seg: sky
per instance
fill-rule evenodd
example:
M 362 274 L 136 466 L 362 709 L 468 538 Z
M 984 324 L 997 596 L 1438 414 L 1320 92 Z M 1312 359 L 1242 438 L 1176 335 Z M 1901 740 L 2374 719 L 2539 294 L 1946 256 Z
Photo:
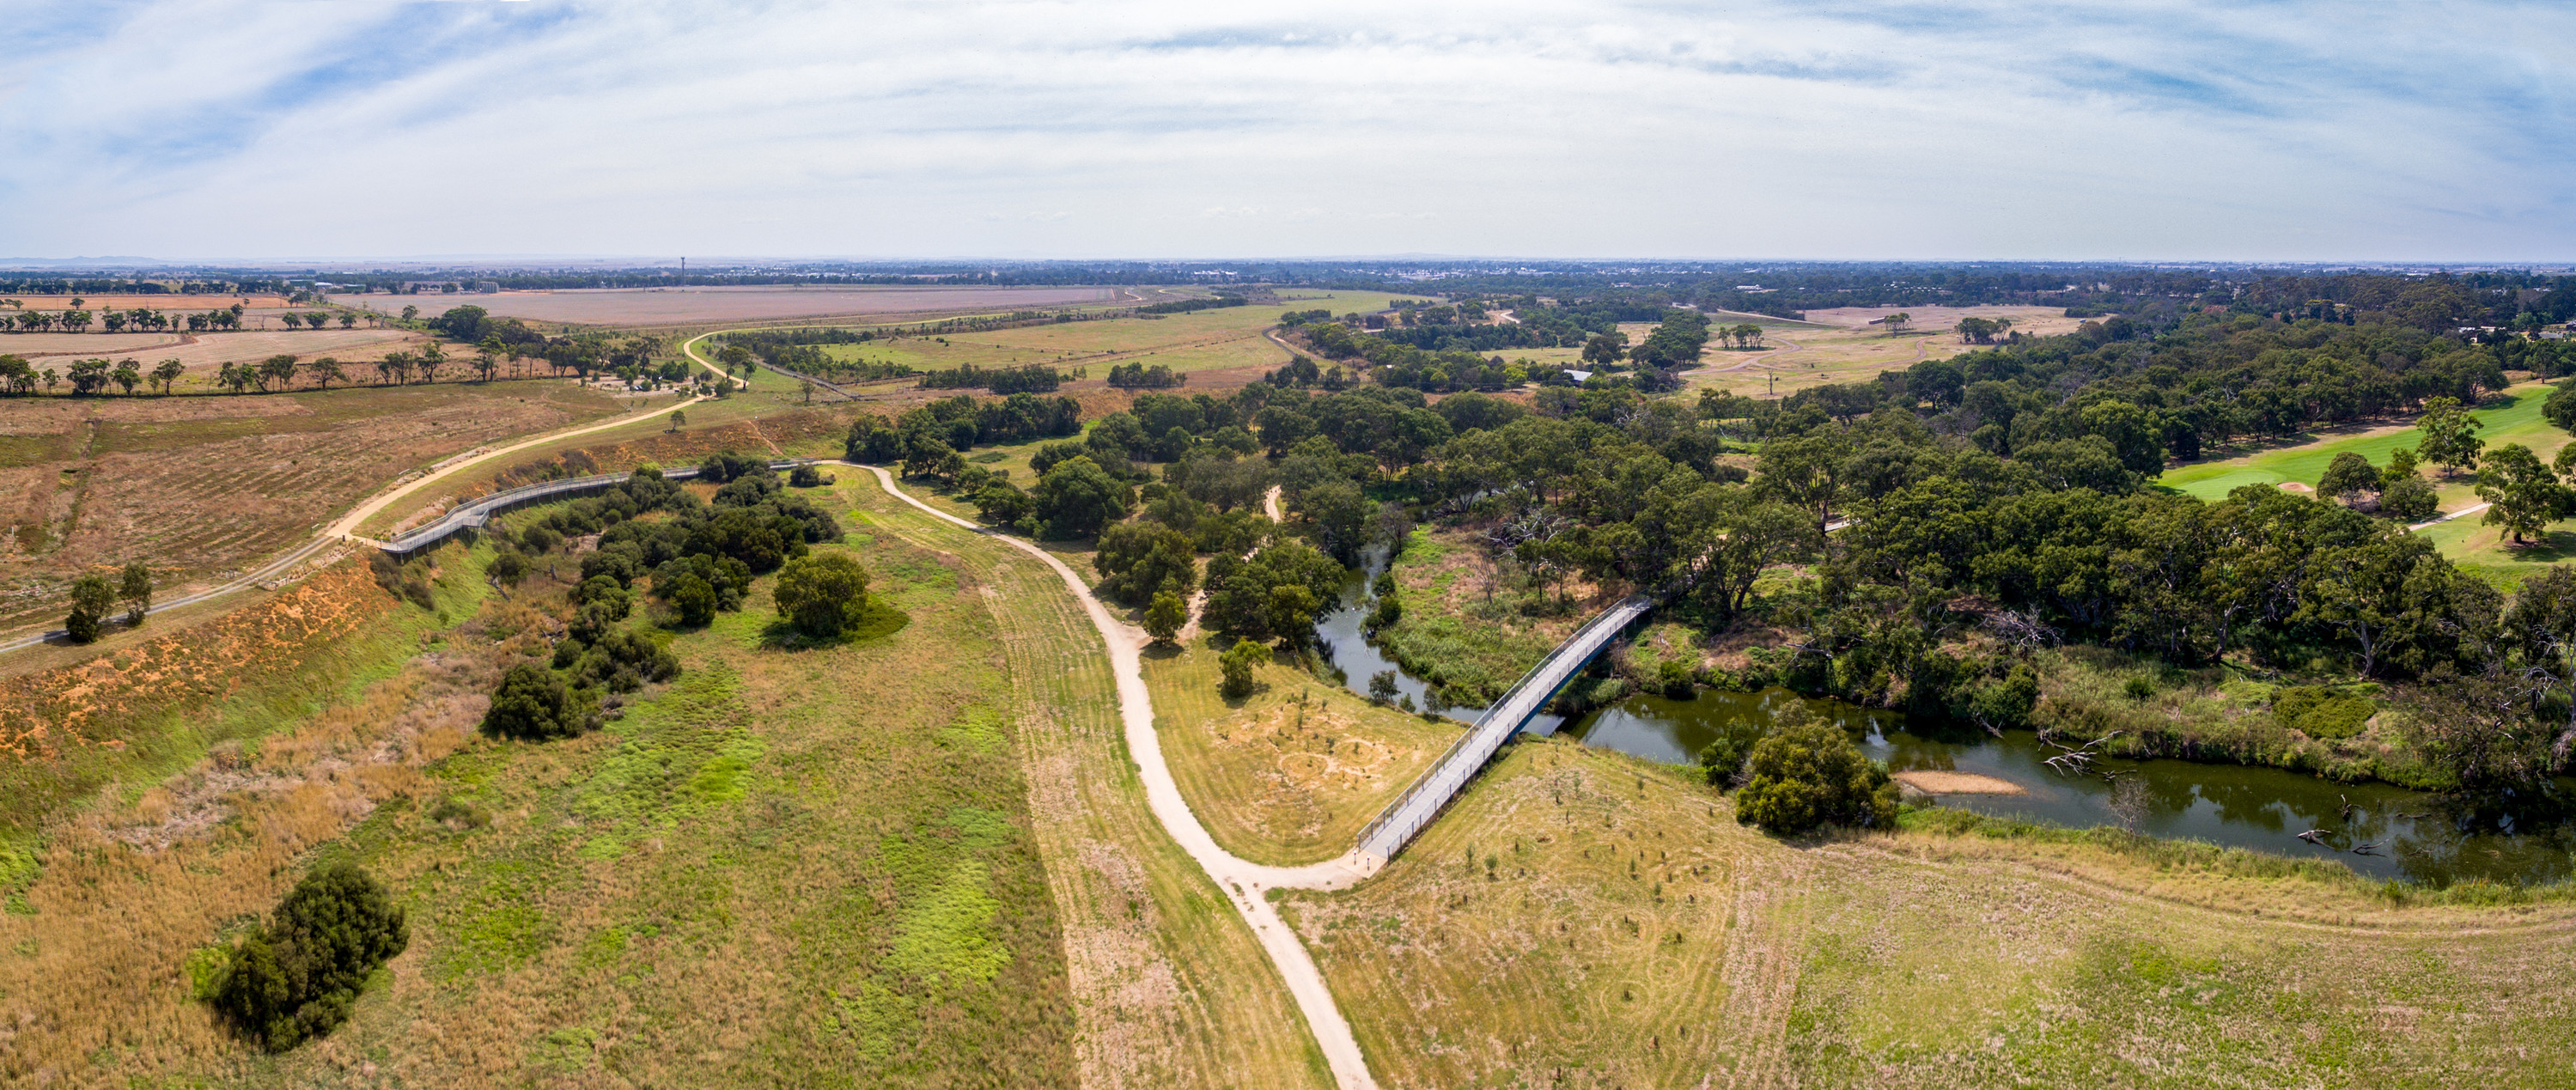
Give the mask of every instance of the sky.
M 2576 5 L 2459 2 L 1791 3 L 1376 2 L 770 3 L 0 1 L 0 257 L 140 256 L 201 261 L 476 255 L 925 258 L 1235 258 L 1424 254 L 1491 257 L 2563 262 L 2576 259 Z

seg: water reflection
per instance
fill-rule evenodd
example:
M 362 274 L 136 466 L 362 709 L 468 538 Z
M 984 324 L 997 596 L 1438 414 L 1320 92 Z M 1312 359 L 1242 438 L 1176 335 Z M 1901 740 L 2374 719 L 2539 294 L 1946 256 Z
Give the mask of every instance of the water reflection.
M 1901 713 L 1809 698 L 1776 688 L 1753 694 L 1705 691 L 1686 701 L 1642 693 L 1572 720 L 1541 716 L 1528 729 L 1541 735 L 1561 729 L 1584 742 L 1662 762 L 1690 764 L 1724 724 L 1748 715 L 1767 718 L 1791 701 L 1803 702 L 1818 718 L 1841 726 L 1894 771 L 1920 770 L 1969 773 L 2008 781 L 2023 791 L 2012 795 L 1944 794 L 1940 804 L 1997 816 L 2022 816 L 2072 828 L 2121 824 L 2109 776 L 2139 784 L 2131 810 L 2139 833 L 2344 861 L 2361 874 L 2441 885 L 2474 878 L 2539 884 L 2576 875 L 2576 823 L 2563 800 L 2576 796 L 2576 782 L 2562 782 L 2554 797 L 2495 800 L 2474 804 L 2377 783 L 2346 785 L 2280 769 L 2162 760 L 2140 762 L 2100 759 L 2095 776 L 2064 776 L 2043 762 L 2056 753 L 2025 730 L 1994 737 L 1974 728 L 1926 725 L 1918 732 Z M 1343 605 L 1317 622 L 1323 652 L 1342 685 L 1365 695 L 1371 675 L 1395 670 L 1398 693 L 1431 710 L 1429 689 L 1366 642 L 1361 625 L 1372 603 L 1369 584 L 1387 561 L 1381 549 L 1345 590 Z M 1437 713 L 1472 724 L 1482 708 L 1446 708 Z
M 1727 723 L 1744 716 L 1769 717 L 1788 701 L 1803 702 L 1821 718 L 1841 725 L 1894 771 L 1931 770 L 1987 775 L 2019 786 L 2022 795 L 1944 794 L 1940 803 L 1996 816 L 2023 816 L 2075 828 L 2122 823 L 2113 806 L 2113 780 L 2134 780 L 2140 787 L 2134 813 L 2138 832 L 2299 855 L 2339 858 L 2363 874 L 2441 885 L 2474 878 L 2533 883 L 2564 879 L 2576 870 L 2576 845 L 2560 807 L 2548 798 L 2509 799 L 2480 806 L 2382 784 L 2342 784 L 2279 769 L 2165 760 L 2144 761 L 2098 760 L 2096 775 L 2065 776 L 2043 762 L 2056 752 L 2024 730 L 1993 737 L 1978 731 L 1911 731 L 1903 715 L 1771 689 L 1757 694 L 1705 692 L 1688 701 L 1643 694 L 1579 718 L 1564 729 L 1584 742 L 1667 762 L 1687 762 Z

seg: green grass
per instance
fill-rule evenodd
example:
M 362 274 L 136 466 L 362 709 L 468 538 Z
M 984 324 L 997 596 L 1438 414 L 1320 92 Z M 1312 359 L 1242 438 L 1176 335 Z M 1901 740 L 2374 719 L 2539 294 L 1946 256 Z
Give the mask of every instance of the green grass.
M 1325 971 L 1382 1084 L 1413 1086 L 1628 1085 L 1995 1086 L 2443 1086 L 2474 1070 L 2482 1086 L 2559 1086 L 2576 1055 L 2565 996 L 2576 986 L 2564 898 L 2504 899 L 2494 908 L 2394 898 L 2342 868 L 2102 832 L 2011 829 L 1938 811 L 1909 816 L 1914 829 L 1892 835 L 1782 842 L 1735 823 L 1728 802 L 1680 771 L 1555 739 L 1520 742 L 1378 879 L 1346 892 L 1289 894 L 1284 905 Z
M 1257 671 L 1261 688 L 1246 699 L 1226 700 L 1220 693 L 1217 638 L 1207 636 L 1178 649 L 1148 652 L 1145 671 L 1164 751 L 1183 796 L 1222 848 L 1262 864 L 1295 866 L 1338 858 L 1352 850 L 1360 827 L 1377 814 L 1459 736 L 1462 727 L 1380 706 L 1291 665 L 1275 663 Z
M 2294 481 L 2314 487 L 2336 455 L 2347 452 L 2361 453 L 2376 466 L 2385 467 L 2396 448 L 2414 446 L 2421 435 L 2411 427 L 2379 427 L 2339 436 L 2331 434 L 2294 445 L 2235 458 L 2194 463 L 2167 470 L 2156 483 L 2211 502 L 2222 499 L 2236 487 L 2248 484 L 2273 485 Z M 2483 424 L 2480 434 L 2491 448 L 2514 442 L 2530 446 L 2546 460 L 2569 439 L 2567 433 L 2544 420 L 2539 411 L 2550 390 L 2537 384 L 2514 388 L 2510 402 L 2470 413 Z M 2443 486 L 2445 510 L 2458 508 L 2469 493 L 2465 485 L 2436 478 Z M 2426 473 L 2438 472 L 2428 464 Z

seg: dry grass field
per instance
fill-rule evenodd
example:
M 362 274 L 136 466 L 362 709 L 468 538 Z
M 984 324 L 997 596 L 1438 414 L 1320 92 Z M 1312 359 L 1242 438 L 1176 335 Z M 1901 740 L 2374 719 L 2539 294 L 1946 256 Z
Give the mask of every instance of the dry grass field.
M 175 393 L 215 391 L 216 377 L 225 363 L 255 363 L 278 354 L 294 354 L 305 364 L 325 355 L 339 360 L 357 382 L 374 382 L 378 377 L 369 365 L 395 351 L 416 351 L 431 338 L 426 334 L 401 330 L 360 328 L 292 331 L 280 330 L 188 335 L 185 344 L 161 345 L 125 352 L 83 351 L 76 354 L 131 361 L 147 373 L 163 359 L 179 359 L 188 372 L 174 387 Z M 443 372 L 448 378 L 461 378 L 470 371 L 459 359 L 470 359 L 469 349 L 451 344 L 446 347 L 451 363 Z M 298 385 L 309 385 L 309 380 L 298 378 Z
M 192 581 L 247 566 L 307 536 L 320 524 L 403 474 L 486 442 L 609 415 L 617 409 L 612 399 L 559 382 L 348 389 L 243 397 L 41 397 L 0 400 L 0 588 L 0 625 L 53 618 L 68 580 L 94 566 L 142 561 L 154 567 L 166 600 Z
M 1295 866 L 1338 858 L 1350 851 L 1360 830 L 1462 733 L 1457 723 L 1432 721 L 1379 705 L 1288 665 L 1276 664 L 1260 669 L 1261 690 L 1238 702 L 1221 697 L 1215 638 L 1190 640 L 1180 649 L 1147 653 L 1146 672 L 1162 744 L 1182 793 L 1220 846 L 1240 857 L 1268 865 Z
M 251 310 L 280 309 L 288 306 L 285 296 L 271 294 L 225 295 L 158 294 L 54 295 L 15 295 L 7 297 L 20 301 L 24 306 L 7 309 L 54 311 L 72 309 L 71 299 L 82 299 L 81 308 L 91 310 L 144 308 L 169 313 L 202 313 L 209 310 L 239 305 Z
M 15 354 L 32 360 L 54 356 L 89 356 L 118 355 L 158 347 L 176 348 L 194 340 L 183 333 L 146 333 L 11 333 L 0 336 L 0 354 Z
M 2454 1086 L 2470 1071 L 2480 1086 L 2561 1086 L 2575 1065 L 2576 915 L 2563 903 L 2402 908 L 2345 872 L 2104 834 L 2002 840 L 1919 831 L 1842 841 L 1780 842 L 1736 824 L 1728 801 L 1676 771 L 1562 740 L 1523 740 L 1379 878 L 1347 892 L 1289 894 L 1284 905 L 1326 971 L 1382 1085 L 1396 1087 L 1545 1086 Z
M 2011 321 L 2015 331 L 2037 336 L 2071 332 L 2083 320 L 2064 317 L 2061 309 L 2023 306 L 1982 306 L 1978 307 L 1844 308 L 1808 312 L 1809 328 L 1766 326 L 1764 348 L 1731 350 L 1712 343 L 1702 360 L 1703 366 L 1685 377 L 1693 386 L 1714 387 L 1749 396 L 1766 396 L 1825 384 L 1868 380 L 1882 371 L 1901 370 L 1925 359 L 1942 359 L 1977 349 L 1951 331 L 1962 318 L 1973 316 Z M 1905 332 L 1891 334 L 1870 322 L 1902 310 L 1912 317 Z
M 1382 309 L 1389 295 L 1373 292 L 1306 293 L 1282 302 L 1160 316 L 1054 324 L 932 338 L 911 337 L 829 348 L 837 357 L 907 365 L 922 370 L 945 370 L 968 364 L 985 367 L 1040 363 L 1067 371 L 1082 369 L 1088 377 L 1070 388 L 1077 391 L 1103 386 L 1110 366 L 1128 362 L 1164 366 L 1192 375 L 1183 393 L 1193 388 L 1233 388 L 1287 362 L 1291 354 L 1264 334 L 1286 310 L 1330 309 L 1336 313 Z
M 332 297 L 335 304 L 393 314 L 410 305 L 432 315 L 454 306 L 476 305 L 496 316 L 595 326 L 667 325 L 983 310 L 1107 303 L 1120 298 L 1118 289 L 1086 287 L 1001 288 L 927 285 L 818 287 L 708 286 L 639 289 L 582 289 L 446 295 L 349 295 Z

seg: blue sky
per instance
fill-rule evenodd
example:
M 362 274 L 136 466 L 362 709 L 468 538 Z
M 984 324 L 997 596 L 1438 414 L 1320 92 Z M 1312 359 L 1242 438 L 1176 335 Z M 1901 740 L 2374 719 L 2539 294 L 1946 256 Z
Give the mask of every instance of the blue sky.
M 242 3 L 0 4 L 0 256 L 141 255 L 185 259 L 541 254 L 917 257 L 1245 257 L 1424 253 L 1532 257 L 1633 257 L 2576 261 L 2576 5 L 2480 3 L 1985 3 L 1308 3 L 1281 7 L 1195 3 Z

